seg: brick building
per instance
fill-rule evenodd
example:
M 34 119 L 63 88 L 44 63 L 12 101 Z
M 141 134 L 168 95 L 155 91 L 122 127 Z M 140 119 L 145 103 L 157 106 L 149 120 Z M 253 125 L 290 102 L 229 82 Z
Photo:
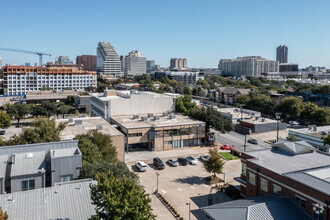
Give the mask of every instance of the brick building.
M 94 55 L 80 55 L 82 56 L 77 56 L 76 60 L 76 64 L 79 65 L 83 65 L 83 68 L 84 70 L 96 72 L 96 56 Z
M 237 179 L 241 182 L 240 188 L 242 196 L 247 197 L 258 196 L 266 194 L 272 194 L 286 196 L 290 197 L 294 201 L 310 215 L 315 219 L 324 220 L 330 220 L 329 208 L 330 204 L 330 155 L 322 152 L 317 151 L 305 141 L 293 142 L 279 141 L 273 145 L 272 149 L 267 149 L 242 153 L 242 171 L 241 178 Z

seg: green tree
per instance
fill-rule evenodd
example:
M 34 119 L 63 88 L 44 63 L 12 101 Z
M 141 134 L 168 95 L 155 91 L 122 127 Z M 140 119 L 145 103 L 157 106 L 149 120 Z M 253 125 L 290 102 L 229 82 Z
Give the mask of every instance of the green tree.
M 48 86 L 44 86 L 39 90 L 42 91 L 48 91 L 52 90 L 52 88 Z
M 196 87 L 195 86 L 192 90 L 192 94 L 193 96 L 197 96 L 198 95 L 198 91 Z
M 297 136 L 291 135 L 290 134 L 287 138 L 287 140 L 293 142 L 297 142 L 298 141 L 296 137 Z
M 0 206 L 0 220 L 8 220 L 8 216 L 7 212 L 3 212 L 2 208 Z
M 318 106 L 316 104 L 308 102 L 308 103 L 305 104 L 303 109 L 301 113 L 301 117 L 307 119 L 312 119 L 313 116 L 318 108 Z
M 250 96 L 248 95 L 242 94 L 237 98 L 236 102 L 237 100 L 237 104 L 238 103 L 246 105 L 250 100 Z
M 74 95 L 70 95 L 66 97 L 68 98 L 67 99 L 65 103 L 70 106 L 73 106 L 75 102 L 75 96 Z
M 191 95 L 192 91 L 191 93 L 191 88 L 187 86 L 185 86 L 184 89 L 184 94 L 187 95 Z
M 330 110 L 329 110 L 325 108 L 318 108 L 315 112 L 313 116 L 312 114 L 312 117 L 317 124 L 322 125 L 329 125 L 330 123 Z
M 212 148 L 214 149 L 209 149 L 209 153 L 210 157 L 206 162 L 205 160 L 204 166 L 205 170 L 210 173 L 213 173 L 213 176 L 215 179 L 216 175 L 217 174 L 223 173 L 222 172 L 224 166 L 224 162 L 218 152 L 218 148 L 216 146 Z
M 250 102 L 249 100 L 246 106 L 248 107 L 248 108 L 263 112 L 263 113 L 272 114 L 274 113 L 274 105 L 272 100 L 269 96 L 261 94 L 253 93 L 252 92 Z
M 63 115 L 62 116 L 62 118 L 64 118 L 66 113 L 67 114 L 74 108 L 70 107 L 72 106 L 66 105 L 63 103 L 64 104 L 59 104 L 57 108 L 57 114 Z
M 56 103 L 54 103 L 47 101 L 43 101 L 45 102 L 42 102 L 39 108 L 41 116 L 45 116 L 49 118 L 54 115 L 56 115 L 57 111 L 57 107 Z
M 187 95 L 186 95 L 178 97 L 175 101 L 175 108 L 176 112 L 181 113 L 183 113 L 185 115 L 189 115 L 197 109 L 197 106 L 195 102 L 192 102 L 192 97 Z
M 295 118 L 300 117 L 300 115 L 303 110 L 304 105 L 302 100 L 300 98 L 292 97 L 289 97 L 285 98 L 277 105 L 275 109 L 283 114 L 288 118 Z
M 11 119 L 10 115 L 9 115 L 3 111 L 0 110 L 0 128 L 7 128 L 11 126 Z
M 30 110 L 29 106 L 26 104 L 19 103 L 15 103 L 15 104 L 8 107 L 7 112 L 10 116 L 16 119 L 19 125 L 21 119 L 23 119 L 28 113 L 29 115 Z
M 330 145 L 330 135 L 326 136 L 328 137 L 323 138 L 324 145 Z
M 149 196 L 145 191 L 142 186 L 138 185 L 135 181 L 131 179 L 126 177 L 116 178 L 110 173 L 102 173 L 96 175 L 97 185 L 91 185 L 91 194 L 92 202 L 96 207 L 96 216 L 92 217 L 92 219 L 105 219 L 118 220 L 122 219 L 133 220 L 137 219 L 140 220 L 149 220 L 156 219 L 156 217 L 152 212 L 151 204 L 151 200 Z

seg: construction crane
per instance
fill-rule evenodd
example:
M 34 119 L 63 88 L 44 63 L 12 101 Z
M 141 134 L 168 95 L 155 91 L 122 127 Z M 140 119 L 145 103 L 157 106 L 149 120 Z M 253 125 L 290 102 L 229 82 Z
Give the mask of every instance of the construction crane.
M 42 66 L 42 57 L 43 55 L 47 56 L 51 57 L 49 56 L 53 56 L 52 55 L 48 53 L 38 52 L 26 50 L 15 49 L 3 48 L 0 47 L 0 50 L 15 52 L 24 53 L 34 54 L 39 56 L 39 65 Z

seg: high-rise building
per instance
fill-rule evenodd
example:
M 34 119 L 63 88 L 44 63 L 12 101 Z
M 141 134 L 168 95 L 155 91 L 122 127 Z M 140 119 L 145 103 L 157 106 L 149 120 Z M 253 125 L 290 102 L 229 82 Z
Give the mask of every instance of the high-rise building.
M 2 58 L 0 56 L 0 70 L 2 67 Z
M 76 60 L 76 64 L 79 65 L 83 64 L 83 69 L 88 71 L 92 71 L 96 72 L 96 56 L 94 55 L 80 55 L 82 56 L 77 56 Z
M 279 64 L 279 72 L 297 72 L 298 70 L 298 64 L 294 64 L 282 63 L 283 64 Z
M 219 62 L 219 67 L 218 65 L 219 71 L 223 74 L 228 75 L 239 76 L 246 75 L 259 76 L 262 74 L 260 73 L 269 72 L 278 72 L 279 70 L 279 65 L 278 61 L 268 60 L 259 56 L 248 56 L 246 57 L 239 57 L 236 59 L 221 59 Z
M 284 45 L 283 46 L 281 45 L 277 47 L 276 54 L 276 61 L 278 61 L 280 63 L 288 63 L 288 47 Z
M 125 63 L 124 74 L 126 76 L 130 76 L 141 75 L 147 73 L 146 66 L 146 57 L 143 57 L 141 52 L 136 50 L 134 50 L 130 52 L 129 55 L 125 57 L 124 62 Z
M 170 70 L 177 69 L 187 69 L 187 59 L 185 58 L 171 58 L 170 63 Z
M 155 69 L 155 61 L 153 60 L 147 60 L 146 63 L 147 72 L 149 73 L 151 71 Z
M 69 65 L 70 63 L 70 58 L 67 56 L 59 56 L 58 59 L 59 64 L 64 65 Z
M 97 70 L 98 74 L 107 75 L 109 75 L 115 77 L 119 77 L 123 75 L 123 73 L 121 69 L 121 63 L 120 58 L 113 46 L 112 46 L 110 42 L 100 42 L 98 43 L 97 52 Z

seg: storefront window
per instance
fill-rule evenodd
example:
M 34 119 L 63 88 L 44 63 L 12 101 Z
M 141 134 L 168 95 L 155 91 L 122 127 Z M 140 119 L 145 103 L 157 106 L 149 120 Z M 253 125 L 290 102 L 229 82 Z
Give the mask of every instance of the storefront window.
M 315 204 L 314 202 L 313 207 L 313 218 L 319 220 L 323 220 L 324 218 L 324 210 L 323 206 L 319 205 L 321 204 Z
M 155 134 L 156 138 L 160 138 L 163 137 L 163 131 L 155 131 Z
M 249 183 L 253 185 L 257 184 L 256 183 L 256 175 L 250 172 L 249 173 Z
M 282 188 L 281 187 L 274 184 L 273 185 L 273 193 L 276 194 L 280 194 L 278 195 L 282 194 Z

